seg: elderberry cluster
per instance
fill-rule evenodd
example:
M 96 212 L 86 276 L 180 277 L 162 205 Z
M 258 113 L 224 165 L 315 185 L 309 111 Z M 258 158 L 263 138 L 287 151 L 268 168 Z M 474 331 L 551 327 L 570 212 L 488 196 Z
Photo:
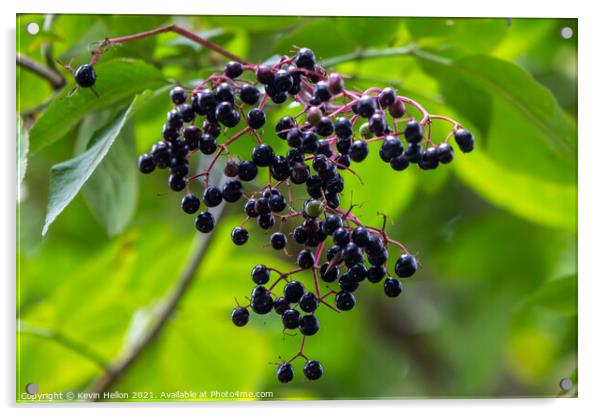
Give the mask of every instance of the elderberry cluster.
M 294 378 L 293 361 L 299 357 L 305 359 L 303 371 L 307 379 L 316 380 L 322 376 L 323 368 L 320 362 L 308 358 L 304 350 L 306 338 L 314 335 L 321 329 L 316 310 L 327 308 L 338 312 L 352 310 L 356 304 L 356 291 L 364 281 L 380 285 L 387 297 L 398 297 L 404 289 L 400 279 L 412 276 L 417 270 L 417 261 L 402 244 L 390 238 L 385 230 L 364 225 L 351 212 L 340 207 L 340 196 L 345 190 L 344 171 L 357 174 L 349 168 L 354 163 L 360 163 L 368 157 L 370 144 L 379 145 L 378 156 L 394 170 L 401 171 L 413 163 L 426 170 L 452 162 L 455 154 L 447 139 L 436 146 L 424 133 L 426 125 L 437 119 L 453 124 L 451 131 L 460 150 L 470 152 L 474 146 L 474 135 L 447 117 L 430 115 L 410 98 L 400 96 L 391 88 L 372 88 L 361 93 L 345 90 L 343 75 L 329 74 L 317 64 L 312 50 L 303 47 L 292 57 L 283 56 L 275 65 L 246 65 L 236 62 L 227 63 L 222 73 L 213 74 L 192 91 L 176 86 L 169 94 L 175 108 L 168 112 L 160 140 L 146 153 L 139 157 L 138 166 L 142 173 L 149 173 L 157 169 L 169 170 L 168 185 L 174 191 L 187 190 L 181 201 L 181 209 L 188 214 L 195 214 L 195 227 L 202 233 L 212 232 L 216 220 L 207 209 L 225 203 L 235 203 L 244 198 L 245 220 L 230 232 L 234 244 L 243 246 L 249 239 L 248 222 L 253 219 L 261 230 L 270 230 L 269 243 L 273 249 L 296 255 L 296 267 L 286 273 L 259 263 L 251 270 L 253 285 L 248 304 L 236 306 L 230 318 L 237 327 L 247 325 L 251 312 L 262 316 L 272 312 L 280 316 L 285 333 L 300 333 L 302 341 L 299 352 L 293 357 L 280 363 L 277 370 L 277 380 L 286 383 Z M 282 104 L 290 99 L 298 103 L 303 111 L 278 119 L 274 133 L 264 131 L 266 120 L 265 105 Z M 228 152 L 228 146 L 243 136 L 256 142 L 248 158 L 235 158 Z M 208 183 L 220 155 L 227 158 L 223 172 L 227 179 L 221 188 Z M 189 160 L 197 152 L 214 157 L 201 172 L 191 172 Z M 298 208 L 290 201 L 291 189 L 295 185 L 303 187 L 307 196 Z M 287 142 L 288 150 L 283 154 L 277 154 L 263 137 Z M 261 168 L 268 172 L 269 182 L 261 187 L 255 182 Z M 388 268 L 391 246 L 400 249 L 390 273 Z M 299 224 L 288 233 L 283 225 L 298 218 Z M 198 183 L 203 183 L 203 193 L 197 196 L 191 188 Z M 420 112 L 421 120 L 414 118 L 407 105 Z

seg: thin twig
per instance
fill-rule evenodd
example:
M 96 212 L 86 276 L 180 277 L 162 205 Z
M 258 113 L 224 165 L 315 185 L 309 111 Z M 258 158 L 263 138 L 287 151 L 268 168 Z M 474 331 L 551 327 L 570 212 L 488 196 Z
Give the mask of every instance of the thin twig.
M 204 237 L 200 241 L 189 259 L 185 269 L 176 284 L 172 292 L 163 304 L 161 311 L 158 314 L 155 322 L 143 336 L 110 367 L 113 370 L 104 374 L 90 384 L 87 390 L 94 393 L 99 393 L 99 396 L 92 394 L 91 397 L 102 397 L 102 393 L 109 391 L 157 337 L 161 333 L 169 319 L 170 319 L 193 280 L 206 252 L 206 248 L 210 242 L 216 230 Z M 213 214 L 217 223 L 224 209 L 225 204 L 221 204 Z
M 58 331 L 34 326 L 24 321 L 18 321 L 18 332 L 21 334 L 27 334 L 51 340 L 75 352 L 91 361 L 110 374 L 112 371 L 110 364 L 103 357 L 83 343 L 73 339 L 66 335 Z
M 44 66 L 25 55 L 21 54 L 16 54 L 16 63 L 20 66 L 41 77 L 48 81 L 54 90 L 62 89 L 66 84 L 65 78 L 59 73 L 50 68 Z

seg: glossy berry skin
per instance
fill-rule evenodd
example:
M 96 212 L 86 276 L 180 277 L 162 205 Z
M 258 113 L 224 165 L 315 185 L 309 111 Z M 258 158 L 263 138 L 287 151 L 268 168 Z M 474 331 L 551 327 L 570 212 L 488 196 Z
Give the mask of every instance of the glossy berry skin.
M 315 294 L 314 294 L 310 292 L 306 292 L 301 298 L 299 302 L 299 305 L 301 309 L 305 312 L 309 313 L 314 312 L 317 308 L 319 303 L 318 299 Z
M 276 373 L 277 375 L 278 380 L 282 383 L 287 383 L 293 380 L 294 374 L 293 368 L 290 363 L 285 362 L 279 366 Z
M 177 105 L 179 105 L 185 102 L 186 100 L 186 91 L 180 86 L 175 86 L 170 92 L 170 98 L 173 103 Z
M 392 136 L 387 136 L 383 142 L 379 151 L 379 154 L 382 160 L 386 162 L 390 162 L 392 158 L 399 156 L 403 153 L 403 144 L 399 138 Z
M 422 139 L 423 135 L 423 131 L 422 127 L 418 121 L 412 120 L 405 125 L 404 132 L 404 136 L 408 143 L 419 143 Z
M 260 264 L 261 265 L 256 265 L 253 269 L 251 273 L 252 280 L 258 285 L 262 285 L 266 284 L 269 280 L 270 276 L 270 272 L 268 268 L 264 265 Z
M 308 48 L 301 48 L 297 54 L 297 57 L 295 61 L 296 65 L 300 68 L 304 68 L 309 70 L 313 70 L 316 64 L 315 56 L 312 50 Z
M 186 181 L 183 177 L 175 175 L 173 175 L 173 174 L 169 176 L 168 181 L 169 186 L 172 190 L 177 192 L 182 190 L 185 189 L 186 185 Z
M 232 104 L 234 103 L 234 91 L 231 85 L 223 81 L 215 90 L 215 92 L 218 102 L 228 102 Z
M 438 166 L 439 162 L 438 160 L 437 149 L 433 147 L 428 147 L 424 152 L 422 159 L 419 163 L 420 167 L 425 170 L 430 170 L 434 169 Z
M 281 250 L 285 248 L 287 244 L 287 236 L 280 232 L 275 232 L 277 233 L 273 233 L 270 237 L 270 243 L 272 247 L 273 248 L 277 250 Z
M 74 74 L 75 80 L 79 87 L 87 88 L 92 87 L 95 83 L 96 79 L 96 75 L 93 66 L 88 64 L 85 64 L 78 67 Z
M 386 270 L 384 267 L 380 266 L 373 266 L 368 269 L 367 276 L 367 280 L 371 282 L 372 283 L 377 283 L 381 281 L 385 276 L 386 274 Z
M 306 232 L 302 226 L 297 226 L 293 231 L 293 238 L 297 244 L 304 244 L 307 242 L 308 236 L 307 232 Z
M 397 97 L 394 103 L 388 107 L 389 114 L 395 119 L 400 118 L 404 116 L 406 112 L 405 104 L 403 102 L 400 97 Z
M 260 91 L 255 86 L 248 84 L 242 84 L 239 91 L 239 96 L 242 102 L 249 105 L 255 105 L 259 101 L 260 95 Z
M 205 204 L 209 207 L 213 207 L 217 206 L 221 203 L 223 199 L 221 191 L 217 187 L 213 186 L 208 186 L 205 190 L 203 194 L 203 200 Z
M 440 163 L 447 164 L 451 162 L 453 160 L 454 156 L 453 148 L 447 143 L 441 143 L 437 148 L 437 158 Z
M 300 332 L 304 335 L 309 336 L 315 335 L 319 330 L 319 320 L 313 315 L 305 315 L 301 317 L 299 325 Z
M 350 267 L 349 268 L 347 273 L 349 277 L 349 278 L 357 282 L 361 282 L 362 281 L 366 278 L 367 274 L 367 270 L 365 265 L 361 263 L 357 263 Z
M 197 212 L 200 207 L 200 200 L 193 194 L 188 193 L 184 196 L 181 201 L 181 207 L 184 212 L 189 214 L 193 214 Z
M 323 368 L 321 364 L 317 361 L 313 360 L 308 360 L 305 364 L 303 369 L 305 377 L 309 380 L 317 380 L 322 376 L 323 372 Z
M 297 263 L 301 269 L 308 269 L 314 266 L 315 263 L 315 259 L 313 253 L 309 250 L 303 250 L 299 252 L 297 259 Z
M 249 312 L 246 308 L 242 307 L 239 306 L 234 309 L 231 315 L 231 319 L 234 324 L 239 327 L 245 326 L 248 323 L 249 319 Z
M 278 70 L 274 75 L 273 85 L 277 92 L 287 92 L 292 88 L 293 84 L 293 79 L 290 73 L 286 70 Z
M 381 112 L 376 112 L 370 117 L 368 126 L 370 131 L 376 136 L 383 136 L 387 128 L 387 125 L 385 115 Z
M 243 187 L 241 183 L 237 180 L 228 180 L 224 185 L 222 191 L 222 197 L 226 202 L 231 203 L 237 202 L 242 197 L 243 193 Z
M 275 180 L 281 181 L 287 179 L 290 175 L 291 171 L 290 170 L 289 164 L 286 158 L 282 156 L 276 156 L 272 162 L 270 169 L 272 176 Z
M 224 74 L 228 77 L 232 79 L 239 77 L 243 72 L 243 67 L 241 63 L 233 61 L 232 61 L 228 63 L 227 63 L 224 68 Z
M 395 297 L 399 296 L 402 292 L 403 288 L 401 281 L 397 279 L 390 277 L 386 279 L 385 278 L 384 287 L 384 291 L 386 296 L 391 297 Z
M 404 154 L 399 156 L 395 157 L 390 160 L 390 165 L 393 170 L 400 171 L 404 170 L 408 167 L 410 163 L 408 159 L 407 159 Z
M 424 151 L 422 149 L 422 145 L 419 143 L 409 143 L 403 155 L 408 162 L 413 163 L 419 163 L 422 159 L 424 155 Z
M 240 180 L 245 181 L 251 181 L 256 177 L 258 173 L 257 166 L 252 161 L 244 160 L 239 163 L 238 172 L 238 176 Z
M 148 154 L 144 154 L 139 157 L 138 162 L 138 168 L 141 172 L 146 174 L 150 173 L 155 170 L 156 164 L 155 160 L 153 159 L 152 155 Z
M 349 243 L 350 239 L 349 233 L 342 227 L 340 227 L 334 231 L 332 235 L 334 243 L 339 246 L 343 247 L 345 246 Z
M 360 162 L 366 159 L 368 155 L 369 150 L 368 145 L 364 140 L 360 140 L 358 141 L 354 141 L 352 145 L 350 146 L 349 151 L 349 158 L 355 162 Z
M 213 215 L 206 211 L 198 215 L 195 220 L 195 226 L 197 230 L 203 233 L 208 233 L 212 231 L 215 226 L 215 221 Z
M 269 197 L 268 201 L 268 205 L 271 211 L 276 213 L 281 212 L 285 209 L 287 204 L 285 199 L 282 195 L 278 194 L 274 194 Z
M 245 229 L 244 228 L 239 226 L 234 228 L 231 233 L 231 238 L 234 244 L 240 246 L 244 244 L 248 241 L 249 236 L 249 232 Z
M 183 121 L 186 122 L 190 122 L 194 119 L 195 115 L 195 113 L 193 109 L 189 104 L 185 103 L 179 105 L 177 110 L 178 112 L 181 116 Z
M 459 129 L 455 134 L 455 139 L 458 146 L 462 152 L 467 153 L 473 150 L 475 141 L 474 137 L 471 132 L 465 129 Z
M 277 134 L 280 139 L 286 139 L 289 130 L 297 125 L 295 119 L 289 116 L 283 116 L 277 123 L 275 127 Z
M 283 290 L 284 298 L 290 303 L 298 303 L 305 291 L 303 284 L 297 281 L 289 281 L 285 286 Z
M 251 300 L 250 305 L 254 312 L 261 315 L 269 313 L 273 307 L 273 300 L 270 295 L 267 289 L 263 286 L 256 286 L 253 290 L 251 296 Z
M 370 96 L 362 96 L 357 103 L 357 113 L 361 116 L 365 118 L 369 118 L 373 115 L 377 108 L 377 103 L 375 98 Z
M 267 85 L 272 83 L 274 79 L 274 74 L 272 71 L 271 67 L 270 67 L 266 65 L 259 65 L 256 70 L 256 78 L 258 82 L 262 84 Z
M 206 155 L 210 155 L 214 153 L 217 149 L 217 143 L 216 139 L 212 136 L 208 134 L 203 134 L 200 139 L 199 142 L 199 149 L 202 153 Z
M 395 272 L 398 276 L 402 278 L 407 277 L 411 277 L 417 270 L 417 263 L 415 257 L 407 253 L 400 256 L 397 260 L 395 264 Z
M 320 81 L 315 85 L 314 92 L 314 98 L 316 102 L 316 104 L 324 103 L 329 101 L 331 97 L 331 94 L 328 88 L 328 84 L 324 81 Z
M 275 219 L 273 215 L 269 214 L 260 214 L 257 218 L 257 223 L 259 227 L 265 230 L 269 229 L 275 225 Z
M 266 121 L 266 114 L 261 110 L 257 108 L 250 110 L 247 116 L 248 126 L 256 130 L 264 126 Z
M 337 229 L 343 226 L 343 222 L 341 217 L 335 214 L 330 214 L 332 215 L 327 216 L 325 220 L 322 223 L 322 229 L 326 234 L 331 235 Z
M 275 156 L 274 152 L 268 144 L 262 143 L 255 146 L 252 151 L 252 159 L 256 166 L 264 167 L 269 166 L 273 160 Z
M 392 88 L 388 87 L 384 89 L 383 89 L 378 96 L 378 101 L 382 108 L 384 108 L 388 107 L 393 104 L 394 104 L 397 97 L 395 92 Z
M 274 310 L 277 314 L 282 315 L 286 310 L 290 309 L 290 306 L 288 302 L 283 297 L 279 297 L 274 300 Z
M 321 117 L 319 121 L 316 125 L 316 130 L 317 134 L 323 137 L 327 137 L 334 133 L 334 125 L 332 121 L 328 117 L 324 116 L 325 117 Z
M 352 279 L 348 274 L 345 274 L 340 277 L 339 281 L 339 285 L 342 291 L 350 292 L 354 292 L 359 286 L 359 282 L 356 282 L 358 281 Z
M 356 303 L 355 298 L 353 294 L 349 292 L 342 291 L 336 294 L 335 301 L 336 306 L 339 310 L 346 311 L 352 310 Z
M 301 315 L 297 310 L 293 309 L 286 309 L 282 314 L 282 320 L 283 326 L 287 329 L 295 329 L 299 327 Z

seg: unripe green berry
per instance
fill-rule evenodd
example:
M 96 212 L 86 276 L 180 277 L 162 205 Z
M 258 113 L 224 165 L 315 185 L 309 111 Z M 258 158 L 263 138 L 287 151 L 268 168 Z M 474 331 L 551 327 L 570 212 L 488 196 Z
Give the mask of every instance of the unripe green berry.
M 373 133 L 370 130 L 368 121 L 360 126 L 359 132 L 362 138 L 365 139 L 369 139 L 373 137 Z
M 311 199 L 305 204 L 304 209 L 305 214 L 309 217 L 314 218 L 315 218 L 323 214 L 324 210 L 324 206 L 321 200 Z

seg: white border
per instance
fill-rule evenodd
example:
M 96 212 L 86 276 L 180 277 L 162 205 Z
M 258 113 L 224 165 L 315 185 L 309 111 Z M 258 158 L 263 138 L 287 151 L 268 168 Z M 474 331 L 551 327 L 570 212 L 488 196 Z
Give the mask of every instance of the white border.
M 189 414 L 193 408 L 213 414 L 229 414 L 242 411 L 247 415 L 285 414 L 290 415 L 341 411 L 347 414 L 363 413 L 374 407 L 385 413 L 468 415 L 505 415 L 515 411 L 542 413 L 548 415 L 591 414 L 595 408 L 601 409 L 600 379 L 602 375 L 600 356 L 602 352 L 599 320 L 602 291 L 602 271 L 599 264 L 597 239 L 600 235 L 601 189 L 599 178 L 602 153 L 602 135 L 599 120 L 601 67 L 600 63 L 601 15 L 595 11 L 594 1 L 560 1 L 532 2 L 509 0 L 494 2 L 458 0 L 442 1 L 396 2 L 376 0 L 366 2 L 331 0 L 276 1 L 246 0 L 211 1 L 117 0 L 58 1 L 20 0 L 5 6 L 2 15 L 4 40 L 1 44 L 5 64 L 1 66 L 4 97 L 1 101 L 2 125 L 4 129 L 2 150 L 4 173 L 0 192 L 3 197 L 0 229 L 4 231 L 2 241 L 3 286 L 0 310 L 3 314 L 1 351 L 0 406 L 6 407 L 8 415 L 80 415 L 84 412 L 95 415 L 103 415 L 119 407 L 119 413 L 146 416 L 164 414 L 167 408 L 173 414 Z M 579 18 L 579 181 L 579 382 L 579 399 L 464 400 L 294 402 L 248 403 L 150 404 L 121 406 L 113 404 L 101 404 L 84 408 L 76 405 L 30 407 L 14 405 L 14 358 L 14 297 L 15 255 L 14 240 L 15 218 L 15 161 L 14 130 L 15 87 L 14 66 L 16 13 L 89 13 L 138 14 L 142 11 L 163 14 L 243 14 L 334 15 L 389 15 L 554 17 L 575 17 Z

